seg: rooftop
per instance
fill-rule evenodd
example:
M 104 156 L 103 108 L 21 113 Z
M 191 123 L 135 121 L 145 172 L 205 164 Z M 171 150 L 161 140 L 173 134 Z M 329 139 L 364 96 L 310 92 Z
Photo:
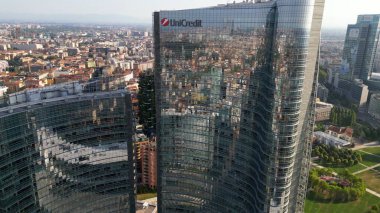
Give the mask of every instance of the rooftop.
M 317 102 L 316 104 L 316 108 L 332 108 L 334 105 L 328 103 L 322 102 Z
M 350 137 L 352 137 L 353 133 L 353 129 L 348 127 L 337 127 L 332 125 L 326 130 L 330 131 L 340 134 L 345 134 L 349 136 Z
M 321 137 L 333 142 L 335 144 L 341 146 L 346 146 L 350 145 L 350 143 L 346 141 L 331 135 L 320 131 L 316 132 L 314 132 L 314 135 L 318 137 Z

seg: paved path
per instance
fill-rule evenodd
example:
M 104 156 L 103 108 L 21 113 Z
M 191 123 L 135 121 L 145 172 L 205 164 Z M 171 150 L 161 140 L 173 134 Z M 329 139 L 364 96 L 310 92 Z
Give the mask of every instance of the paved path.
M 380 167 L 380 163 L 373 166 L 369 167 L 368 167 L 364 169 L 353 173 L 354 175 L 367 171 L 375 168 Z M 366 165 L 362 164 L 360 164 L 364 166 Z
M 361 152 L 371 155 L 375 156 L 380 158 L 380 156 L 372 153 L 361 150 L 357 150 L 360 152 Z
M 157 205 L 157 197 L 155 197 L 153 198 L 147 199 L 142 201 L 142 202 L 146 202 L 150 204 L 151 205 Z
M 148 199 L 139 201 L 136 202 L 137 205 L 136 206 L 137 208 L 136 213 L 157 213 L 157 197 L 156 197 Z M 148 208 L 144 208 L 143 205 L 146 201 L 149 205 Z
M 371 194 L 378 197 L 379 198 L 380 198 L 380 194 L 374 191 L 367 188 L 366 187 L 366 191 Z
M 371 170 L 375 168 L 380 167 L 380 163 L 373 166 L 371 166 L 369 167 L 361 163 L 360 163 L 361 165 L 366 167 L 368 167 L 362 170 L 358 171 L 357 171 L 353 173 L 355 175 L 366 171 Z M 380 156 L 372 153 L 367 152 L 362 150 L 357 150 L 360 152 L 361 152 L 371 155 L 375 156 L 380 158 Z
M 354 150 L 359 150 L 365 148 L 367 148 L 380 147 L 380 142 L 376 141 L 373 142 L 361 144 L 356 143 L 355 147 L 351 149 Z
M 311 162 L 312 165 L 316 167 L 322 169 L 327 167 L 325 167 L 320 165 L 313 162 Z M 335 172 L 333 172 L 333 175 L 337 175 L 337 173 Z

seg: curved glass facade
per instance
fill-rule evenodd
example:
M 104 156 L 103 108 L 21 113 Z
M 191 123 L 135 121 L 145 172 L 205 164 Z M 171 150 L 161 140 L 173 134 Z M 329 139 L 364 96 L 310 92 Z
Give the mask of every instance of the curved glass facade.
M 78 89 L 78 84 L 72 86 L 69 84 L 61 88 L 35 90 L 28 92 L 16 94 L 9 98 L 12 103 L 7 107 L 0 109 L 0 212 L 134 212 L 135 201 L 134 194 L 134 179 L 132 139 L 133 129 L 131 121 L 133 120 L 130 95 L 124 91 L 117 91 L 86 93 L 76 93 L 72 91 Z
M 237 3 L 208 8 L 174 11 L 163 11 L 154 13 L 154 28 L 156 63 L 156 89 L 158 128 L 158 212 L 302 212 L 305 197 L 309 167 L 311 135 L 313 121 L 315 65 L 317 57 L 324 0 L 278 0 L 260 3 Z

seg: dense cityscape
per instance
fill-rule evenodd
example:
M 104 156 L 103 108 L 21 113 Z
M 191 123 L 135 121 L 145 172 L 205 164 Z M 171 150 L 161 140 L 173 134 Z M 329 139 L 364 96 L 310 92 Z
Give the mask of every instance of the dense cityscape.
M 260 212 L 277 213 L 281 212 L 332 213 L 380 212 L 380 14 L 358 14 L 356 23 L 350 23 L 345 30 L 321 30 L 324 0 L 300 0 L 290 9 L 286 4 L 294 0 L 264 0 L 236 2 L 198 9 L 153 11 L 152 24 L 115 25 L 111 24 L 72 24 L 29 22 L 0 22 L 0 213 L 27 212 Z

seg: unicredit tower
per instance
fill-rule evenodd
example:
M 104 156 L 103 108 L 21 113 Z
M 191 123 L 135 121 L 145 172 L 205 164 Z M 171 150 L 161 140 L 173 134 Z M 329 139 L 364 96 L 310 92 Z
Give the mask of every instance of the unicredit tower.
M 156 102 L 157 106 L 158 160 L 158 212 L 166 212 L 303 212 L 310 161 L 312 130 L 314 122 L 314 109 L 316 69 L 324 0 L 274 0 L 267 1 L 235 3 L 206 8 L 172 11 L 154 12 Z

